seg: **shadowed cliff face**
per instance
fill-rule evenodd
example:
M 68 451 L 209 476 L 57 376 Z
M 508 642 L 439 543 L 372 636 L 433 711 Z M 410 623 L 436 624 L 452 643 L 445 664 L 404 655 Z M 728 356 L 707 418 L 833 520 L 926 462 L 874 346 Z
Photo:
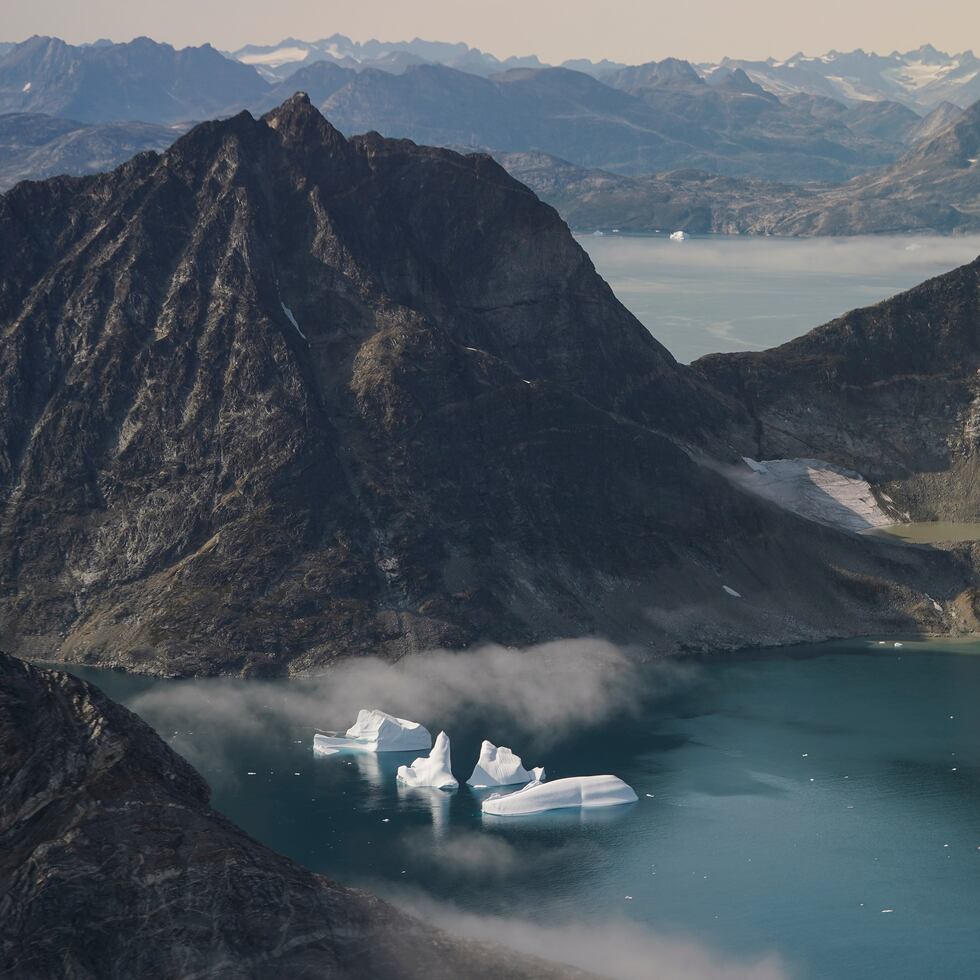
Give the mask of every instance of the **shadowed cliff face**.
M 762 458 L 816 456 L 859 470 L 917 519 L 980 520 L 980 297 L 980 259 L 873 307 L 854 311 L 796 340 L 765 352 L 711 355 L 694 363 L 699 375 L 743 401 L 754 421 L 748 428 L 736 422 L 729 432 L 745 453 Z
M 0 973 L 7 978 L 69 977 L 211 977 L 400 978 L 515 977 L 544 980 L 585 975 L 475 942 L 459 942 L 361 892 L 344 888 L 266 849 L 209 808 L 205 781 L 143 722 L 87 684 L 65 674 L 38 669 L 0 653 Z
M 715 471 L 753 422 L 738 390 L 723 391 L 675 361 L 617 301 L 555 212 L 490 160 L 368 135 L 347 141 L 299 95 L 260 121 L 246 114 L 195 128 L 163 156 L 145 153 L 107 176 L 21 185 L 0 199 L 0 631 L 11 650 L 167 674 L 304 670 L 359 651 L 391 656 L 434 646 L 463 647 L 480 640 L 519 643 L 598 631 L 619 639 L 641 634 L 666 650 L 774 642 L 919 624 L 925 579 L 952 595 L 964 588 L 961 566 L 942 556 L 897 557 L 787 514 L 738 490 Z M 746 597 L 735 605 L 723 583 Z

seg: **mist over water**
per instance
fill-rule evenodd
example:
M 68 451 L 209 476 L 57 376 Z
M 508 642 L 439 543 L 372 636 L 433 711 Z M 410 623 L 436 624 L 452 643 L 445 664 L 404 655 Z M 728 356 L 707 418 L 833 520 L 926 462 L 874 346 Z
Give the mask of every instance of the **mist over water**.
M 720 237 L 696 237 L 680 243 L 668 241 L 665 236 L 583 235 L 577 238 L 622 303 L 683 363 L 708 353 L 763 349 L 783 343 L 850 310 L 870 305 L 975 259 L 980 253 L 980 236 L 945 237 L 901 236 L 796 239 Z
M 214 789 L 214 804 L 252 835 L 315 870 L 373 890 L 458 932 L 553 956 L 615 977 L 908 978 L 930 977 L 941 949 L 944 978 L 972 977 L 980 948 L 974 916 L 980 900 L 980 644 L 911 642 L 898 649 L 857 642 L 714 660 L 697 667 L 643 664 L 633 652 L 586 640 L 519 651 L 488 647 L 474 657 L 437 652 L 386 666 L 377 661 L 345 665 L 320 677 L 278 682 L 162 681 L 83 669 L 75 670 L 133 708 L 200 769 Z M 406 790 L 394 773 L 418 753 L 348 754 L 313 757 L 313 728 L 345 728 L 360 708 L 377 705 L 450 732 L 455 776 L 465 783 L 484 737 L 513 748 L 528 765 L 546 765 L 550 777 L 611 772 L 634 786 L 639 802 L 602 811 L 562 811 L 531 818 L 483 818 L 480 791 Z

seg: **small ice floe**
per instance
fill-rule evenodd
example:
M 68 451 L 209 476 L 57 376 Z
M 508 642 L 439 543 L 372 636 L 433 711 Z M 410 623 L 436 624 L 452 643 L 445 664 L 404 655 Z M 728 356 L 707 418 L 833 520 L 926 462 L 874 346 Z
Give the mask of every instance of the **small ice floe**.
M 522 759 L 509 748 L 504 746 L 499 747 L 484 739 L 481 745 L 480 755 L 467 784 L 475 788 L 481 789 L 490 787 L 523 784 L 534 781 L 543 782 L 545 778 L 545 771 L 542 766 L 529 771 L 523 767 Z
M 882 909 L 881 912 L 883 914 L 889 913 L 893 913 L 895 911 L 892 909 L 888 908 L 886 909 Z
M 457 788 L 458 783 L 451 771 L 451 760 L 450 741 L 445 732 L 439 732 L 429 756 L 417 758 L 410 766 L 400 766 L 397 771 L 397 779 L 409 787 L 431 787 L 437 789 L 448 790 Z
M 431 733 L 419 723 L 391 715 L 378 709 L 361 709 L 353 726 L 347 730 L 345 737 L 316 734 L 314 738 L 314 751 L 319 754 L 331 754 L 340 749 L 357 749 L 373 752 L 426 750 L 432 746 Z
M 679 230 L 671 233 L 669 237 L 670 241 L 684 241 L 689 237 L 683 230 Z
M 741 594 L 729 586 L 727 585 L 723 585 L 723 590 L 730 596 L 736 598 L 742 598 Z
M 254 776 L 258 774 L 256 773 L 258 772 L 250 771 L 246 773 L 249 776 Z
M 22 92 L 25 93 L 31 92 L 32 84 L 29 80 L 22 88 Z
M 515 816 L 528 815 L 566 808 L 590 808 L 605 807 L 636 802 L 638 798 L 632 788 L 616 776 L 610 775 L 589 776 L 565 778 L 545 783 L 532 783 L 517 792 L 507 795 L 493 795 L 482 803 L 482 813 L 504 816 Z
M 898 648 L 903 647 L 903 643 L 897 641 L 893 643 L 893 647 Z
M 648 798 L 655 798 L 655 794 L 647 793 L 644 795 Z

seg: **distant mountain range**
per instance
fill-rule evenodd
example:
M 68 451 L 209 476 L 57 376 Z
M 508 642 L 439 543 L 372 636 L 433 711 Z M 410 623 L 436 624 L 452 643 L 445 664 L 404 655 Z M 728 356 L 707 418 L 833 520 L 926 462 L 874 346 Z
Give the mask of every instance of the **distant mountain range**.
M 109 170 L 143 150 L 164 150 L 184 131 L 182 126 L 169 127 L 144 123 L 117 123 L 95 124 L 67 120 L 39 113 L 13 113 L 0 116 L 0 192 L 25 179 L 39 179 L 60 174 L 81 175 Z
M 761 61 L 726 58 L 716 63 L 705 63 L 689 66 L 705 79 L 719 71 L 744 70 L 748 78 L 779 97 L 800 93 L 824 96 L 850 103 L 869 101 L 898 101 L 922 113 L 946 100 L 963 108 L 980 98 L 980 61 L 971 50 L 949 55 L 928 44 L 914 50 L 883 55 L 857 50 L 850 52 L 831 51 L 819 56 L 805 56 L 801 51 L 783 60 L 772 58 Z M 273 45 L 249 45 L 228 54 L 231 58 L 252 65 L 269 78 L 280 81 L 293 72 L 318 61 L 327 61 L 357 70 L 372 68 L 399 73 L 411 65 L 434 63 L 485 76 L 516 68 L 547 67 L 536 55 L 501 58 L 462 43 L 453 44 L 416 39 L 398 42 L 355 42 L 340 33 L 312 43 L 289 38 Z M 631 67 L 615 61 L 579 59 L 565 61 L 559 66 L 586 73 L 605 81 Z
M 71 46 L 56 38 L 33 37 L 0 56 L 0 112 L 41 113 L 88 123 L 135 121 L 165 125 L 233 114 L 243 108 L 262 113 L 300 89 L 347 135 L 372 130 L 425 143 L 498 151 L 542 151 L 585 166 L 625 173 L 644 173 L 689 166 L 727 174 L 761 176 L 789 181 L 839 181 L 897 159 L 917 119 L 911 111 L 892 102 L 869 109 L 865 125 L 856 125 L 858 113 L 822 111 L 782 100 L 757 85 L 741 70 L 718 70 L 706 82 L 690 64 L 675 59 L 607 72 L 607 82 L 567 68 L 513 67 L 486 77 L 443 64 L 411 63 L 399 73 L 375 68 L 348 68 L 337 62 L 353 59 L 335 39 L 313 59 L 279 82 L 260 75 L 255 67 L 227 58 L 208 45 L 180 50 L 141 37 L 126 44 Z M 464 47 L 414 42 L 417 59 L 424 53 L 468 66 L 476 55 Z M 387 57 L 392 53 L 366 46 L 350 50 Z M 255 51 L 242 57 L 265 58 L 273 55 Z
M 937 109 L 937 114 L 953 120 L 928 138 L 923 138 L 893 164 L 838 185 L 802 188 L 768 181 L 725 177 L 693 170 L 633 177 L 579 167 L 541 153 L 498 154 L 499 161 L 515 176 L 551 204 L 577 229 L 618 229 L 624 231 L 684 230 L 695 233 L 803 235 L 837 234 L 841 235 L 917 231 L 944 233 L 980 230 L 980 101 L 966 111 Z M 919 132 L 933 133 L 926 119 Z
M 818 57 L 808 57 L 799 52 L 786 60 L 747 61 L 727 58 L 718 64 L 698 65 L 699 71 L 707 76 L 720 69 L 742 68 L 753 81 L 779 96 L 801 93 L 823 95 L 850 103 L 883 100 L 897 101 L 924 112 L 945 101 L 964 108 L 980 98 L 980 59 L 970 50 L 954 55 L 939 51 L 929 44 L 912 51 L 880 55 L 857 50 L 848 53 L 833 51 Z
M 945 100 L 963 108 L 980 98 L 980 61 L 970 49 L 958 54 L 947 54 L 927 44 L 915 50 L 881 55 L 857 50 L 850 52 L 831 51 L 819 56 L 807 56 L 800 52 L 782 60 L 771 58 L 761 61 L 726 58 L 720 62 L 691 65 L 692 70 L 705 79 L 720 71 L 744 70 L 748 78 L 779 97 L 800 93 L 824 96 L 850 103 L 869 101 L 897 101 L 924 113 Z M 339 33 L 318 41 L 304 41 L 289 37 L 274 45 L 248 45 L 228 54 L 232 58 L 255 67 L 269 79 L 282 80 L 298 69 L 323 60 L 357 70 L 372 68 L 399 73 L 411 65 L 434 63 L 485 76 L 516 68 L 538 68 L 548 66 L 535 55 L 501 58 L 462 43 L 454 44 L 417 39 L 397 42 L 356 42 Z M 574 59 L 558 66 L 580 71 L 605 81 L 632 66 L 608 60 Z
M 91 123 L 130 121 L 166 124 L 225 114 L 230 108 L 247 105 L 263 97 L 269 86 L 253 69 L 225 57 L 209 45 L 178 50 L 143 37 L 124 44 L 103 43 L 86 46 L 74 46 L 52 37 L 33 37 L 9 50 L 0 57 L 0 113 L 23 112 L 41 113 Z
M 35 37 L 0 52 L 0 190 L 22 179 L 107 170 L 142 149 L 163 149 L 196 119 L 267 111 L 300 90 L 346 135 L 374 131 L 423 143 L 492 153 L 550 202 L 577 228 L 674 229 L 803 234 L 909 229 L 958 230 L 975 227 L 978 195 L 972 145 L 973 122 L 953 99 L 941 101 L 924 117 L 907 102 L 911 66 L 931 63 L 944 86 L 925 81 L 914 90 L 922 100 L 972 92 L 971 53 L 949 57 L 929 48 L 884 58 L 859 52 L 783 62 L 724 62 L 710 67 L 672 58 L 637 66 L 584 62 L 563 68 L 546 67 L 534 56 L 503 61 L 465 45 L 422 41 L 357 43 L 336 34 L 316 43 L 289 39 L 278 46 L 244 48 L 228 58 L 209 45 L 179 50 L 143 37 L 122 45 L 106 41 L 76 47 L 56 38 Z M 846 96 L 832 71 L 863 78 L 860 98 Z M 955 147 L 940 139 L 962 120 Z
M 418 38 L 403 42 L 382 42 L 375 40 L 356 42 L 341 33 L 323 39 L 308 42 L 289 37 L 274 45 L 247 45 L 227 55 L 231 58 L 254 67 L 267 78 L 277 81 L 285 78 L 294 71 L 320 61 L 325 61 L 357 70 L 372 68 L 397 73 L 412 65 L 428 63 L 439 64 L 475 74 L 486 76 L 513 68 L 537 68 L 546 67 L 535 55 L 502 59 L 465 44 L 427 41 Z M 606 62 L 607 67 L 616 67 L 614 63 Z

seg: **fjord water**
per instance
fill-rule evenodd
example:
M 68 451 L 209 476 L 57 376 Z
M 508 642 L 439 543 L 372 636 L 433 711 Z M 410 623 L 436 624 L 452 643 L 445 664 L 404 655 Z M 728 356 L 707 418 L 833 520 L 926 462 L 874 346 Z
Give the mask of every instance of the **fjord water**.
M 980 236 L 940 237 L 907 235 L 842 238 L 785 239 L 729 236 L 692 237 L 682 242 L 670 242 L 666 235 L 582 235 L 577 238 L 620 300 L 680 362 L 689 362 L 707 353 L 765 349 L 785 342 L 852 309 L 867 306 L 975 259 L 980 253 Z
M 463 786 L 455 793 L 399 789 L 394 770 L 416 754 L 313 756 L 310 724 L 289 717 L 289 697 L 308 681 L 263 683 L 257 710 L 228 709 L 242 681 L 166 681 L 72 668 L 138 712 L 201 770 L 214 789 L 214 804 L 260 840 L 315 869 L 406 901 L 416 911 L 451 908 L 492 924 L 496 917 L 564 928 L 600 943 L 603 929 L 636 922 L 659 938 L 694 943 L 735 968 L 765 960 L 766 975 L 830 978 L 975 977 L 980 948 L 980 712 L 980 642 L 885 642 L 857 641 L 713 660 L 679 670 L 667 693 L 647 698 L 641 710 L 551 743 L 503 727 L 491 708 L 459 717 L 418 718 L 434 732 L 449 727 L 456 777 L 465 782 L 484 736 L 513 746 L 529 765 L 546 765 L 550 776 L 611 772 L 627 780 L 639 794 L 639 803 L 589 815 L 572 810 L 534 818 L 481 818 L 478 794 Z

